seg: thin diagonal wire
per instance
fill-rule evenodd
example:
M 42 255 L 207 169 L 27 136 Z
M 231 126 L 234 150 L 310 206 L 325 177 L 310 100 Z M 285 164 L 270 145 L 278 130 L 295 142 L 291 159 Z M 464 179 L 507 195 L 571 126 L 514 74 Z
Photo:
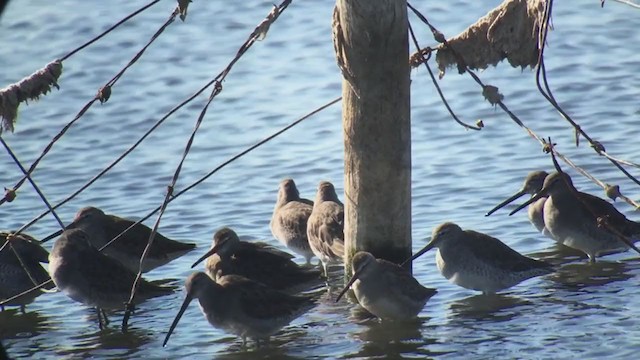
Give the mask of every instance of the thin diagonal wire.
M 161 0 L 155 0 L 140 8 L 110 27 L 99 35 L 90 40 L 84 44 L 71 51 L 62 57 L 59 61 L 63 61 L 74 55 L 78 52 L 89 46 L 109 33 L 127 21 L 141 13 L 159 2 Z
M 539 45 L 540 49 L 538 57 L 538 67 L 536 73 L 536 85 L 539 91 L 543 96 L 560 114 L 564 119 L 572 125 L 576 133 L 576 147 L 579 143 L 579 135 L 581 135 L 586 139 L 597 154 L 604 156 L 626 176 L 640 186 L 640 180 L 635 177 L 620 165 L 616 159 L 609 156 L 604 151 L 604 146 L 599 142 L 594 140 L 573 120 L 569 114 L 564 111 L 555 98 L 549 85 L 544 60 L 544 53 L 547 35 L 553 7 L 553 0 L 547 0 L 544 15 L 543 26 L 540 37 Z M 544 90 L 540 83 L 541 77 L 544 84 Z
M 60 218 L 54 210 L 44 194 L 32 178 L 19 160 L 15 154 L 6 142 L 2 136 L 0 136 L 0 141 L 5 148 L 9 155 L 20 169 L 26 177 L 32 186 L 59 224 L 61 228 L 64 228 L 64 224 Z
M 481 128 L 467 124 L 461 121 L 453 111 L 440 88 L 430 67 L 427 61 L 431 56 L 431 52 L 428 53 L 428 57 L 426 59 L 420 50 L 421 49 L 419 45 L 416 37 L 413 30 L 410 21 L 409 23 L 409 31 L 417 51 L 419 55 L 429 74 L 433 84 L 437 91 L 443 103 L 450 114 L 455 121 L 466 129 L 481 130 Z
M 158 216 L 151 232 L 146 246 L 140 259 L 139 271 L 132 286 L 130 297 L 125 307 L 126 311 L 122 323 L 122 331 L 126 333 L 129 318 L 133 309 L 133 304 L 137 288 L 142 275 L 142 266 L 150 248 L 153 242 L 162 217 L 171 198 L 185 159 L 191 148 L 192 143 L 206 113 L 212 101 L 222 90 L 222 83 L 235 64 L 252 46 L 258 38 L 266 36 L 269 26 L 275 22 L 281 14 L 290 4 L 292 0 L 284 0 L 281 5 L 270 12 L 265 19 L 257 26 L 238 50 L 236 55 L 222 72 L 219 81 L 217 81 L 207 102 L 201 112 L 197 120 L 196 125 L 186 145 L 180 162 L 175 171 L 164 200 L 160 208 L 160 212 Z
M 232 157 L 227 160 L 199 179 L 175 194 L 174 196 L 169 199 L 168 203 L 170 203 L 207 180 L 216 173 L 230 164 L 277 137 L 306 120 L 319 113 L 342 100 L 341 96 L 319 107 L 288 125 Z M 162 208 L 159 206 L 153 210 L 123 231 L 98 250 L 101 251 L 119 238 L 129 230 L 147 220 Z M 1 301 L 0 306 L 8 303 L 24 295 L 43 287 L 52 282 L 51 279 L 36 287 L 28 290 L 11 298 Z
M 38 157 L 32 164 L 28 170 L 28 174 L 19 180 L 13 188 L 15 190 L 22 186 L 27 177 L 31 175 L 41 161 L 48 153 L 56 142 L 67 132 L 69 128 L 85 114 L 94 103 L 100 99 L 100 93 L 99 93 L 87 103 L 83 107 L 70 122 L 66 124 L 63 128 L 49 143 Z M 146 50 L 175 19 L 178 11 L 174 11 L 169 18 L 152 36 L 145 46 L 111 79 L 106 84 L 102 89 L 107 88 L 111 88 L 131 66 L 139 60 Z M 5 197 L 0 201 L 0 205 L 6 201 Z M 18 233 L 24 230 L 22 227 L 17 233 Z
M 506 105 L 502 100 L 498 100 L 497 105 L 518 125 L 524 129 L 530 136 L 538 141 L 541 145 L 546 146 L 546 141 L 523 123 Z M 569 165 L 575 168 L 579 172 L 606 190 L 606 184 L 588 173 L 587 171 L 574 164 L 570 159 L 560 153 L 552 146 L 551 151 Z M 445 37 L 443 44 L 449 48 L 456 57 L 457 62 L 465 67 L 465 72 L 469 74 L 481 87 L 485 88 L 485 85 L 477 75 L 470 69 L 466 65 L 463 58 L 457 53 L 453 47 L 449 45 Z M 428 26 L 434 34 L 440 33 L 436 28 L 431 25 L 427 18 L 412 6 L 408 3 L 408 7 L 416 14 L 416 16 Z M 640 206 L 640 205 L 631 199 L 625 196 L 621 196 L 624 201 L 637 208 Z M 623 173 L 627 172 L 623 169 Z

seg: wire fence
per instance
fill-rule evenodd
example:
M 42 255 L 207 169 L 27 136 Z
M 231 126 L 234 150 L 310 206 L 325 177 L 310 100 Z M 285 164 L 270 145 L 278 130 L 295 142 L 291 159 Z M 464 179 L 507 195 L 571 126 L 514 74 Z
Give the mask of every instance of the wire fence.
M 17 192 L 24 183 L 28 181 L 45 204 L 46 210 L 8 236 L 0 248 L 0 252 L 9 246 L 36 287 L 0 302 L 0 307 L 30 292 L 35 291 L 49 284 L 51 280 L 38 284 L 13 246 L 11 240 L 49 214 L 53 216 L 64 231 L 65 225 L 55 211 L 87 189 L 129 155 L 162 124 L 178 111 L 210 88 L 210 93 L 195 122 L 172 176 L 162 203 L 98 250 L 102 251 L 120 239 L 130 229 L 158 214 L 140 260 L 138 273 L 132 287 L 121 329 L 127 330 L 137 290 L 142 274 L 143 265 L 168 205 L 185 193 L 197 187 L 219 171 L 254 150 L 329 107 L 341 101 L 340 96 L 325 103 L 276 132 L 228 159 L 191 184 L 177 192 L 175 187 L 194 140 L 212 102 L 223 90 L 223 83 L 235 65 L 257 41 L 264 39 L 271 27 L 291 4 L 291 0 L 285 0 L 272 8 L 266 16 L 253 30 L 221 72 L 207 82 L 198 90 L 176 105 L 158 120 L 125 151 L 83 185 L 56 204 L 51 203 L 32 178 L 32 174 L 57 141 L 61 139 L 74 124 L 83 117 L 95 102 L 107 102 L 115 85 L 127 71 L 142 58 L 145 52 L 168 28 L 178 15 L 184 22 L 187 14 L 188 0 L 179 0 L 178 5 L 143 47 L 130 59 L 128 63 L 98 90 L 95 96 L 84 105 L 73 118 L 51 140 L 32 164 L 27 168 L 20 161 L 0 134 L 0 141 L 13 161 L 23 174 L 22 178 L 6 190 L 4 198 L 0 200 L 0 207 L 16 200 Z M 539 142 L 545 151 L 551 153 L 556 169 L 561 170 L 555 159 L 560 159 L 606 190 L 612 198 L 620 197 L 636 208 L 640 207 L 636 202 L 621 194 L 618 186 L 611 186 L 597 179 L 558 151 L 550 139 L 538 135 L 525 124 L 506 104 L 503 96 L 496 87 L 484 83 L 466 63 L 463 56 L 457 52 L 444 35 L 432 25 L 424 15 L 410 4 L 409 8 L 429 29 L 440 46 L 421 48 L 415 36 L 413 26 L 409 25 L 410 36 L 417 52 L 409 59 L 414 66 L 424 65 L 443 103 L 454 120 L 466 129 L 480 131 L 484 125 L 481 121 L 473 125 L 465 123 L 455 114 L 438 85 L 429 63 L 432 53 L 439 49 L 446 48 L 452 51 L 458 62 L 458 67 L 470 76 L 480 87 L 484 96 L 491 104 L 500 108 L 533 139 Z M 640 167 L 637 163 L 617 158 L 607 153 L 603 144 L 588 135 L 570 115 L 560 107 L 549 85 L 544 62 L 544 51 L 554 0 L 548 0 L 546 5 L 543 25 L 539 42 L 540 47 L 536 77 L 538 90 L 566 121 L 570 123 L 576 134 L 575 146 L 579 146 L 579 138 L 583 136 L 598 155 L 603 156 L 635 183 L 640 184 L 639 180 L 628 172 L 624 167 Z M 99 35 L 53 62 L 61 63 L 107 35 L 121 25 L 157 4 L 160 0 L 155 0 L 145 5 L 124 18 Z

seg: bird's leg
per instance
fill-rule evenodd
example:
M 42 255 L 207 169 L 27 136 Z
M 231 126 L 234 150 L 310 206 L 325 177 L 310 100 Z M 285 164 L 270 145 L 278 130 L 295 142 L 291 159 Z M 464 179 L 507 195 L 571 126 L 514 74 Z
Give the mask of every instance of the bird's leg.
M 596 257 L 592 255 L 588 254 L 589 259 L 589 263 L 594 264 L 592 263 L 596 263 Z
M 20 308 L 22 314 L 25 314 L 26 312 L 26 310 L 25 305 L 21 305 Z
M 247 342 L 247 338 L 246 336 L 242 336 L 242 346 L 245 347 L 246 347 Z
M 104 321 L 105 325 L 108 325 L 110 322 L 108 318 L 105 310 L 104 309 L 100 309 L 100 310 L 102 313 L 102 314 Z
M 99 329 L 102 330 L 104 329 L 104 323 L 103 325 L 102 315 L 99 307 L 94 308 L 96 309 L 99 325 Z

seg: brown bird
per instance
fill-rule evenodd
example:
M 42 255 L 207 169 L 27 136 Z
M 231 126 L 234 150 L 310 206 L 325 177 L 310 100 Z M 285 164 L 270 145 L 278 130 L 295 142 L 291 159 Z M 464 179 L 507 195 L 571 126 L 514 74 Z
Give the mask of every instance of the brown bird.
M 498 239 L 482 233 L 471 230 L 462 230 L 457 224 L 446 222 L 433 229 L 431 240 L 426 246 L 407 261 L 412 261 L 426 252 L 433 248 L 437 248 L 436 259 L 437 266 L 443 276 L 451 282 L 465 288 L 480 291 L 486 294 L 491 294 L 514 286 L 527 279 L 551 273 L 555 270 L 551 264 L 522 255 L 508 246 Z
M 325 276 L 328 277 L 328 266 L 333 263 L 337 263 L 342 261 L 344 254 L 344 212 L 343 205 L 338 198 L 333 185 L 329 182 L 322 180 L 319 184 L 314 204 L 312 213 L 309 218 L 307 226 L 307 234 L 310 246 L 315 255 L 321 260 Z
M 416 317 L 430 298 L 438 292 L 434 289 L 428 288 L 423 286 L 405 269 L 391 262 L 381 259 L 376 259 L 371 253 L 360 251 L 355 254 L 352 260 L 353 270 L 353 275 L 336 299 L 336 303 L 352 285 L 356 298 L 361 306 L 374 315 L 383 320 L 407 321 Z
M 206 259 L 206 272 L 212 279 L 217 280 L 226 275 L 239 275 L 264 284 L 277 290 L 300 290 L 306 286 L 320 279 L 320 272 L 315 269 L 302 267 L 292 261 L 293 256 L 262 242 L 252 242 L 240 241 L 236 233 L 227 226 L 215 232 L 211 249 L 193 264 L 192 268 Z
M 590 262 L 595 262 L 598 256 L 612 253 L 625 251 L 632 247 L 635 251 L 640 252 L 632 243 L 640 239 L 640 224 L 628 219 L 610 203 L 598 197 L 577 190 L 568 174 L 555 172 L 546 178 L 542 189 L 528 201 L 521 205 L 510 213 L 511 215 L 542 197 L 548 196 L 544 206 L 544 218 L 545 226 L 556 240 L 564 245 L 581 251 L 588 255 Z M 630 240 L 622 239 L 611 230 L 612 227 Z M 597 218 L 606 219 L 608 226 L 601 225 Z
M 85 207 L 77 213 L 72 223 L 68 225 L 65 229 L 82 229 L 88 234 L 90 243 L 99 250 L 115 237 L 124 231 L 136 222 L 113 215 L 105 214 L 102 210 L 94 207 Z M 137 224 L 118 239 L 105 248 L 102 252 L 106 255 L 118 260 L 130 270 L 137 273 L 140 265 L 140 259 L 149 239 L 152 229 L 142 224 Z M 153 244 L 148 253 L 142 268 L 143 272 L 147 272 L 165 264 L 189 252 L 195 248 L 195 244 L 176 241 L 168 238 L 157 232 Z M 50 236 L 59 235 L 62 231 Z
M 9 237 L 11 243 L 6 245 L 0 252 L 0 302 L 13 297 L 50 280 L 48 272 L 42 267 L 41 263 L 47 263 L 49 254 L 33 237 L 25 234 L 13 235 L 7 232 L 0 232 L 0 248 L 4 245 Z M 25 305 L 33 302 L 35 298 L 42 294 L 43 290 L 34 290 L 19 297 L 3 305 L 2 309 L 6 306 L 20 306 L 22 312 L 25 313 Z M 46 289 L 52 289 L 55 285 L 51 283 L 43 287 Z M 16 257 L 16 252 L 20 258 Z
M 162 346 L 165 346 L 187 307 L 193 299 L 198 299 L 203 315 L 212 326 L 241 337 L 245 346 L 247 338 L 255 338 L 259 347 L 261 339 L 267 341 L 270 336 L 313 307 L 316 303 L 310 296 L 292 295 L 270 288 L 262 284 L 237 275 L 228 275 L 220 277 L 217 282 L 204 273 L 196 272 L 188 277 L 185 284 L 186 292 L 186 297 L 165 338 Z
M 90 236 L 84 231 L 80 229 L 70 229 L 63 232 L 56 242 L 49 257 L 49 271 L 56 286 L 70 298 L 91 307 L 96 307 L 100 329 L 109 323 L 104 309 L 122 309 L 129 299 L 131 290 L 137 273 L 132 271 L 116 260 L 101 253 L 90 242 Z M 171 288 L 159 286 L 141 279 L 135 298 L 136 304 L 150 298 L 169 294 L 173 291 Z
M 313 209 L 313 202 L 307 199 L 301 198 L 295 183 L 292 179 L 286 179 L 280 182 L 277 201 L 275 206 L 270 224 L 270 228 L 273 236 L 290 249 L 297 254 L 302 255 L 305 259 L 307 264 L 310 264 L 310 260 L 314 255 L 309 245 L 307 234 L 307 223 Z

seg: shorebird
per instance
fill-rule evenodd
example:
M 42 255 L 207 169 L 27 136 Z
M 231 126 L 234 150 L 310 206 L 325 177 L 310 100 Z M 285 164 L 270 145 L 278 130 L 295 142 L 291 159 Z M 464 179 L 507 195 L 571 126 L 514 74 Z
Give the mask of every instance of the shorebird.
M 309 245 L 307 234 L 307 222 L 313 209 L 313 202 L 307 199 L 301 198 L 295 183 L 292 179 L 286 179 L 280 182 L 277 201 L 275 206 L 270 224 L 270 228 L 274 237 L 294 252 L 304 257 L 307 264 L 310 264 L 310 260 L 314 255 Z
M 405 321 L 415 318 L 430 298 L 438 292 L 434 289 L 428 288 L 423 286 L 406 270 L 394 263 L 381 259 L 376 259 L 371 253 L 361 251 L 356 253 L 352 259 L 353 275 L 336 299 L 336 303 L 352 285 L 356 298 L 362 307 L 382 320 L 390 320 Z
M 589 258 L 589 262 L 595 262 L 597 257 L 601 255 L 625 251 L 631 247 L 640 252 L 630 241 L 615 234 L 611 229 L 615 229 L 621 235 L 635 241 L 640 240 L 640 224 L 629 220 L 610 203 L 598 197 L 578 191 L 573 185 L 571 178 L 568 174 L 555 172 L 546 178 L 542 189 L 531 199 L 512 211 L 511 215 L 533 202 L 544 196 L 548 196 L 544 206 L 544 220 L 546 228 L 556 240 L 564 245 L 584 252 Z M 606 220 L 607 225 L 601 223 L 601 220 Z
M 527 194 L 530 194 L 532 197 L 542 189 L 545 178 L 549 175 L 544 171 L 532 171 L 527 176 L 522 187 L 518 192 L 494 207 L 484 216 L 489 216 L 501 208 Z M 546 196 L 542 196 L 537 200 L 528 205 L 528 216 L 529 220 L 535 227 L 538 231 L 543 233 L 547 237 L 553 238 L 549 231 L 546 229 L 544 221 L 544 205 L 547 198 Z
M 333 185 L 329 182 L 322 180 L 319 184 L 312 212 L 309 218 L 307 226 L 307 234 L 310 246 L 313 252 L 320 260 L 322 264 L 325 277 L 328 277 L 328 267 L 330 264 L 340 262 L 344 254 L 344 212 L 343 205 L 338 198 Z
M 72 229 L 76 228 L 84 230 L 89 236 L 89 240 L 92 245 L 99 249 L 104 246 L 115 237 L 124 231 L 136 222 L 113 215 L 105 214 L 102 210 L 94 207 L 85 207 L 77 213 L 72 223 L 65 228 Z M 137 273 L 140 265 L 140 259 L 149 239 L 152 229 L 142 224 L 137 224 L 118 239 L 105 248 L 102 252 L 106 255 L 118 260 L 130 270 Z M 195 248 L 195 244 L 176 241 L 168 238 L 157 232 L 143 265 L 143 272 L 147 272 L 165 264 L 189 252 Z M 59 235 L 61 231 L 50 236 Z
M 451 282 L 465 288 L 480 291 L 486 294 L 492 294 L 516 285 L 525 280 L 534 277 L 551 273 L 555 270 L 551 264 L 524 256 L 512 249 L 499 240 L 488 235 L 471 230 L 462 230 L 457 224 L 446 222 L 433 229 L 432 239 L 426 246 L 407 261 L 412 261 L 434 247 L 438 249 L 436 256 L 437 266 L 443 276 Z
M 91 307 L 95 307 L 97 311 L 100 330 L 109 323 L 104 309 L 122 309 L 129 299 L 131 290 L 137 274 L 116 260 L 105 255 L 92 246 L 89 235 L 81 229 L 70 229 L 63 232 L 56 242 L 49 257 L 49 271 L 56 286 L 70 298 Z M 136 293 L 136 304 L 150 298 L 170 294 L 173 290 L 167 287 L 158 286 L 141 278 Z
M 40 246 L 39 242 L 29 235 L 23 234 L 15 235 L 5 232 L 0 232 L 0 248 L 8 239 L 11 243 L 4 247 L 0 252 L 0 302 L 13 297 L 50 280 L 48 272 L 42 267 L 41 263 L 47 263 L 49 254 L 45 249 Z M 22 312 L 25 313 L 25 305 L 34 301 L 34 299 L 43 293 L 41 290 L 34 290 L 19 297 L 1 306 L 1 310 L 5 306 L 20 306 Z M 49 285 L 43 286 L 47 289 L 51 289 L 55 286 L 50 281 Z M 16 257 L 16 252 L 20 258 Z M 16 251 L 14 252 L 11 247 Z
M 291 295 L 268 287 L 262 284 L 237 275 L 228 275 L 220 277 L 217 282 L 213 280 L 203 272 L 195 272 L 188 277 L 185 284 L 186 296 L 163 342 L 163 347 L 166 345 L 172 333 L 189 304 L 194 298 L 198 299 L 201 310 L 208 322 L 213 326 L 241 337 L 245 346 L 248 337 L 256 339 L 257 345 L 260 346 L 260 340 L 268 340 L 269 336 L 275 333 L 315 305 L 315 301 L 310 296 Z
M 241 241 L 232 229 L 225 227 L 215 233 L 211 249 L 196 261 L 191 267 L 193 268 L 202 261 L 207 259 L 205 268 L 208 275 L 216 281 L 226 275 L 239 275 L 264 284 L 277 290 L 294 289 L 299 290 L 301 286 L 320 279 L 320 273 L 317 269 L 304 268 L 292 261 L 293 256 L 262 242 L 251 242 Z

